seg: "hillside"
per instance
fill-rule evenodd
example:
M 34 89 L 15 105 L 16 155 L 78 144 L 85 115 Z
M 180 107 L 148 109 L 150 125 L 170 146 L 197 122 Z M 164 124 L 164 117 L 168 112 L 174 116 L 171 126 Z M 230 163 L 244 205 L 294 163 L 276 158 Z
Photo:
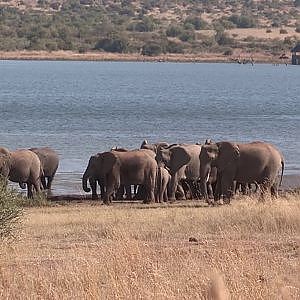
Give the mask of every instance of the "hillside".
M 300 1 L 233 1 L 218 0 L 214 1 L 179 0 L 175 2 L 170 0 L 121 1 L 105 0 L 69 0 L 65 1 L 47 0 L 9 0 L 0 2 L 0 51 L 57 51 L 62 50 L 80 53 L 95 52 L 106 52 L 126 54 L 142 54 L 146 56 L 155 56 L 163 54 L 194 55 L 213 53 L 227 57 L 254 57 L 260 54 L 277 57 L 284 52 L 288 53 L 295 43 L 300 40 Z

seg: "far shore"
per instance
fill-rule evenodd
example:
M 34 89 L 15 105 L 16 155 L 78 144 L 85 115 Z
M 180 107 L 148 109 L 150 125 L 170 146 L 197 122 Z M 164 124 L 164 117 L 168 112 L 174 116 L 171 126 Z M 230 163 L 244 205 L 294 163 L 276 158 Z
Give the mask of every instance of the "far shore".
M 0 51 L 0 60 L 38 60 L 61 61 L 113 61 L 136 62 L 181 62 L 204 63 L 236 63 L 238 58 L 242 63 L 243 60 L 248 61 L 253 58 L 254 63 L 260 63 L 281 64 L 290 63 L 290 59 L 285 60 L 279 59 L 279 57 L 263 53 L 243 54 L 228 56 L 223 55 L 219 53 L 182 54 L 165 54 L 157 56 L 146 56 L 139 54 L 121 54 L 101 52 L 91 52 L 81 53 L 70 51 L 54 51 L 50 52 L 44 51 Z

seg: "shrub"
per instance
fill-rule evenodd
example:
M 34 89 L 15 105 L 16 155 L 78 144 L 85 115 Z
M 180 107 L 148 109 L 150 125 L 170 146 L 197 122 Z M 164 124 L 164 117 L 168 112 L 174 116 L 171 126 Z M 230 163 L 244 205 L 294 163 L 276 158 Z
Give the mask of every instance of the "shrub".
M 19 221 L 22 214 L 23 210 L 21 206 L 21 197 L 14 191 L 6 187 L 3 180 L 0 180 L 0 238 L 10 237 L 13 233 Z
M 233 54 L 233 50 L 231 48 L 229 48 L 227 49 L 222 53 L 226 56 L 231 56 Z
M 159 44 L 155 42 L 151 41 L 147 43 L 142 47 L 142 55 L 151 56 L 156 56 L 162 53 L 163 51 L 163 50 L 160 44 Z
M 300 33 L 300 24 L 296 24 L 296 29 L 294 30 L 298 33 Z
M 269 27 L 266 31 L 266 33 L 271 33 L 272 31 Z
M 101 50 L 101 49 L 107 52 L 118 53 L 122 53 L 126 51 L 127 47 L 127 41 L 123 40 L 125 39 L 117 38 L 105 38 L 100 40 L 96 43 L 95 48 L 97 50 Z
M 190 16 L 185 19 L 184 23 L 185 27 L 187 24 L 191 24 L 195 30 L 206 29 L 208 27 L 208 23 L 200 18 L 201 17 L 195 16 Z
M 170 53 L 184 53 L 182 44 L 174 42 L 175 41 L 168 41 L 166 48 L 166 51 Z
M 257 23 L 254 17 L 250 16 L 242 15 L 231 15 L 228 19 L 229 21 L 233 23 L 239 28 L 251 28 L 256 27 Z
M 217 31 L 215 35 L 215 40 L 218 44 L 219 45 L 223 46 L 224 45 L 230 45 L 234 43 L 234 41 L 228 34 L 223 31 Z
M 183 32 L 183 28 L 179 26 L 175 25 L 170 25 L 166 30 L 166 35 L 169 37 L 176 37 L 182 34 Z
M 192 41 L 195 40 L 195 32 L 192 30 L 186 30 L 181 34 L 179 35 L 179 39 L 184 42 Z
M 286 29 L 281 28 L 280 30 L 280 34 L 287 34 L 288 33 Z

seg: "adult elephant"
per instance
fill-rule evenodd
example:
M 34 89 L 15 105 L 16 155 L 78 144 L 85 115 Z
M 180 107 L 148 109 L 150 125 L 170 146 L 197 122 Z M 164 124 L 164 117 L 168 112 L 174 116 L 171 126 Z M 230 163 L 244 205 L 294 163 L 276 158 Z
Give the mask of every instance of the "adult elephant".
M 174 202 L 175 198 L 175 193 L 178 186 L 180 189 L 180 180 L 185 179 L 192 181 L 197 181 L 200 176 L 200 161 L 199 157 L 201 149 L 201 145 L 187 144 L 175 144 L 165 148 L 158 148 L 156 160 L 163 163 L 167 166 L 170 171 L 171 176 L 170 185 L 170 191 L 169 200 Z
M 104 194 L 104 203 L 109 204 L 111 200 L 111 197 L 115 191 L 119 188 L 122 183 L 125 186 L 133 184 L 142 184 L 146 188 L 147 194 L 146 202 L 154 201 L 155 197 L 154 193 L 155 189 L 157 166 L 155 159 L 150 156 L 146 151 L 134 150 L 133 151 L 123 152 L 113 151 L 100 153 L 91 157 L 82 179 L 82 185 L 85 192 L 90 192 L 90 190 L 87 186 L 87 180 L 96 173 L 100 174 L 102 178 L 105 178 L 105 182 L 106 190 Z
M 212 167 L 216 167 L 218 172 L 217 189 L 215 200 L 219 200 L 222 194 L 226 203 L 229 203 L 233 193 L 234 181 L 245 184 L 251 182 L 256 182 L 260 187 L 262 198 L 266 191 L 270 189 L 272 196 L 277 196 L 278 192 L 278 174 L 281 168 L 281 177 L 280 184 L 282 179 L 284 168 L 284 160 L 282 154 L 271 144 L 263 142 L 255 142 L 243 144 L 240 144 L 228 142 L 219 142 L 219 143 L 202 146 L 200 157 L 201 164 L 200 168 L 201 180 L 201 186 L 205 189 L 208 176 Z
M 27 194 L 28 198 L 33 198 L 33 186 L 37 193 L 40 193 L 40 179 L 43 173 L 40 160 L 37 155 L 33 152 L 29 150 L 17 150 L 4 154 L 1 150 L 0 157 L 0 175 L 1 175 L 11 181 L 19 183 L 21 188 L 25 188 L 25 184 L 27 184 Z
M 43 171 L 43 176 L 41 176 L 41 182 L 44 189 L 46 189 L 50 190 L 52 185 L 52 182 L 58 167 L 59 163 L 59 157 L 56 151 L 48 147 L 43 147 L 41 148 L 30 148 L 29 150 L 33 152 L 39 157 Z

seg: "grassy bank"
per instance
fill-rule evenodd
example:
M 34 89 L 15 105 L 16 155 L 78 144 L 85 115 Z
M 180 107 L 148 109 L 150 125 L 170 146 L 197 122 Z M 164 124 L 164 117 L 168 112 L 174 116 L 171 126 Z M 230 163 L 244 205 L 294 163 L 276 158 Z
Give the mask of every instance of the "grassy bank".
M 151 207 L 138 204 L 116 204 L 111 207 L 87 204 L 73 204 L 69 205 L 27 209 L 24 222 L 18 240 L 1 246 L 0 267 L 0 289 L 2 298 L 15 299 L 203 299 L 214 293 L 220 294 L 213 299 L 226 299 L 229 293 L 233 299 L 277 299 L 295 299 L 300 296 L 299 244 L 300 240 L 300 196 L 293 195 L 272 202 L 260 203 L 249 198 L 233 202 L 231 206 L 206 207 L 196 202 Z

